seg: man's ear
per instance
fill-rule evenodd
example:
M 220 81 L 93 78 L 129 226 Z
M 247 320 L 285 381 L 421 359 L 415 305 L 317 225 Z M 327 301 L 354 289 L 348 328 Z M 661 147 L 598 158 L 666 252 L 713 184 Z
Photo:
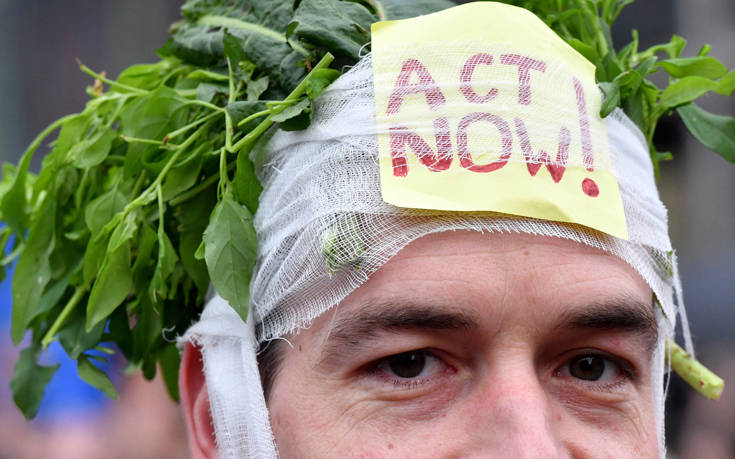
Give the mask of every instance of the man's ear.
M 200 350 L 190 343 L 186 343 L 179 374 L 179 380 L 180 398 L 188 433 L 188 442 L 193 459 L 214 458 L 218 457 L 214 432 Z

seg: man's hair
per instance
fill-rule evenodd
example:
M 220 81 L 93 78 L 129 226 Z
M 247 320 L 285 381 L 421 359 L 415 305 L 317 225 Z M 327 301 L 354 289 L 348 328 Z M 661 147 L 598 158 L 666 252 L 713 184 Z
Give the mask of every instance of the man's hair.
M 257 355 L 257 360 L 265 401 L 268 402 L 274 381 L 281 367 L 281 362 L 284 356 L 283 347 L 283 343 L 279 340 L 266 341 L 260 344 Z

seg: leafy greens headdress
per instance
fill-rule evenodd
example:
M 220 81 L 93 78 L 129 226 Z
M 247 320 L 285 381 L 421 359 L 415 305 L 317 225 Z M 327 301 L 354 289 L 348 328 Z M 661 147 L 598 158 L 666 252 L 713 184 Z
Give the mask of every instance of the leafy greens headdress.
M 171 396 L 178 399 L 177 378 L 179 354 L 171 339 L 199 318 L 210 282 L 245 321 L 251 301 L 249 287 L 256 260 L 258 239 L 252 221 L 262 189 L 249 153 L 275 123 L 282 131 L 303 130 L 311 123 L 314 99 L 341 74 L 340 70 L 356 63 L 370 39 L 370 25 L 378 20 L 403 18 L 433 12 L 452 5 L 443 0 L 373 0 L 361 2 L 324 0 L 278 1 L 189 0 L 182 8 L 184 19 L 173 26 L 171 39 L 159 52 L 161 62 L 128 67 L 115 81 L 80 65 L 94 80 L 85 110 L 54 122 L 35 139 L 17 166 L 5 165 L 0 191 L 0 219 L 8 225 L 0 231 L 0 246 L 10 251 L 3 264 L 19 259 L 13 280 L 12 338 L 18 344 L 29 329 L 32 344 L 22 352 L 11 384 L 16 402 L 28 419 L 36 414 L 45 386 L 57 368 L 37 365 L 38 352 L 56 338 L 77 363 L 80 377 L 115 398 L 113 384 L 93 362 L 119 349 L 134 370 L 139 368 L 148 379 L 153 377 L 159 364 Z M 606 116 L 619 105 L 644 134 L 654 165 L 671 155 L 655 151 L 653 137 L 659 118 L 676 111 L 694 136 L 725 158 L 735 162 L 735 120 L 705 112 L 692 101 L 711 91 L 730 96 L 735 88 L 735 75 L 702 49 L 695 57 L 680 57 L 686 41 L 676 35 L 670 43 L 639 51 L 637 38 L 616 53 L 608 30 L 628 0 L 506 1 L 532 11 L 597 68 L 596 79 L 605 96 L 600 115 Z M 337 232 L 321 241 L 327 268 L 333 275 L 342 267 L 345 243 Z M 58 136 L 38 175 L 28 172 L 32 155 L 40 144 L 59 128 Z M 661 90 L 646 78 L 658 70 L 669 74 L 669 85 Z M 360 241 L 346 241 L 353 251 L 360 252 Z

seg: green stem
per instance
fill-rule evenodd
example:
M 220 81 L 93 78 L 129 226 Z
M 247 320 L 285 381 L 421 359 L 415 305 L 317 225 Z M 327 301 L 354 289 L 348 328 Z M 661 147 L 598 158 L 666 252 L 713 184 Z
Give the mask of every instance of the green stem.
M 206 15 L 199 18 L 198 24 L 245 30 L 263 35 L 280 42 L 288 44 L 295 50 L 306 57 L 310 53 L 297 43 L 287 40 L 286 36 L 278 32 L 258 24 L 252 23 L 237 19 L 224 16 Z
M 225 112 L 227 111 L 223 108 L 218 106 L 201 100 L 193 99 L 195 100 L 190 100 L 185 102 L 184 105 L 198 105 L 220 112 Z
M 609 52 L 606 39 L 599 22 L 599 17 L 596 10 L 593 12 L 586 0 L 582 0 L 581 2 L 578 2 L 587 16 L 588 16 L 587 21 L 589 25 L 593 28 L 596 41 L 598 46 L 597 46 L 600 56 L 604 58 Z
M 219 181 L 218 190 L 218 198 L 227 195 L 231 191 L 232 185 L 229 179 L 226 159 L 227 155 L 227 150 L 223 147 L 220 151 Z
M 216 183 L 219 179 L 219 175 L 212 175 L 195 187 L 171 200 L 170 199 L 169 203 L 172 207 L 180 204 L 192 198 L 198 194 L 211 186 Z M 227 169 L 229 173 L 236 167 L 236 162 L 229 163 Z
M 158 204 L 159 229 L 159 233 L 164 231 L 164 203 L 162 193 L 162 187 L 158 186 L 156 189 Z
M 133 137 L 122 135 L 119 137 L 126 142 L 131 143 L 140 143 L 154 145 L 161 147 L 161 148 L 174 149 L 178 148 L 178 146 L 174 144 L 169 144 L 159 140 Z
M 299 99 L 306 90 L 307 82 L 315 70 L 328 67 L 335 57 L 330 53 L 327 53 L 313 68 L 312 70 L 282 102 L 291 102 Z M 238 152 L 255 141 L 261 135 L 273 124 L 272 115 L 270 115 L 251 131 L 237 142 L 233 146 L 230 152 Z
M 140 191 L 147 176 L 147 175 L 144 169 L 139 175 L 134 185 L 131 195 L 131 199 L 139 194 Z
M 269 109 L 261 111 L 248 116 L 242 120 L 238 123 L 238 127 L 239 127 L 254 119 L 271 114 L 273 111 Z
M 25 244 L 21 242 L 19 238 L 16 238 L 15 242 L 15 246 L 12 251 L 5 256 L 0 262 L 0 266 L 7 266 L 20 255 L 25 246 Z M 8 228 L 10 227 L 5 227 Z
M 131 86 L 125 85 L 109 79 L 95 72 L 83 64 L 79 60 L 78 62 L 79 66 L 82 72 L 93 77 L 94 78 L 99 80 L 111 87 L 116 89 L 135 93 L 140 94 L 147 94 L 149 91 L 142 90 Z
M 689 384 L 700 393 L 708 398 L 718 400 L 722 393 L 724 388 L 724 381 L 696 360 L 675 343 L 670 340 L 666 340 L 666 350 L 667 360 L 673 370 Z
M 8 242 L 11 235 L 11 231 L 9 227 L 5 226 L 0 232 L 0 253 L 5 253 L 6 246 Z M 0 269 L 7 264 L 4 259 L 0 263 Z M 10 261 L 8 259 L 8 264 Z
M 196 79 L 206 79 L 223 82 L 228 81 L 228 77 L 225 75 L 211 71 L 202 69 L 197 69 L 188 75 L 187 78 Z
M 180 135 L 184 133 L 190 129 L 211 119 L 216 116 L 221 115 L 222 112 L 216 111 L 194 121 L 189 124 L 167 134 L 164 138 L 164 142 L 167 143 L 167 141 Z
M 377 16 L 380 21 L 385 21 L 387 17 L 385 9 L 381 1 L 377 0 L 364 0 L 365 3 L 372 7 L 375 11 Z
M 61 126 L 68 121 L 82 114 L 78 113 L 76 114 L 70 114 L 58 119 L 44 129 L 41 133 L 37 135 L 29 146 L 23 154 L 23 160 L 28 156 L 28 161 L 29 163 L 33 154 L 47 136 L 51 134 L 55 130 Z M 21 164 L 24 162 L 21 160 Z M 22 167 L 21 165 L 19 169 Z
M 86 187 L 89 180 L 89 174 L 90 168 L 85 168 L 81 179 L 78 186 L 76 187 L 75 196 L 75 204 L 76 208 L 81 208 L 81 205 Z
M 176 93 L 180 96 L 188 99 L 191 98 L 195 98 L 197 94 L 197 93 L 196 89 L 175 89 Z
M 15 187 L 18 180 L 24 180 L 35 152 L 46 137 L 50 135 L 55 130 L 67 122 L 82 114 L 70 114 L 58 119 L 48 126 L 40 133 L 37 135 L 22 155 L 16 174 L 10 187 L 6 191 L 8 191 Z M 17 228 L 13 228 L 21 239 L 24 237 L 24 233 Z M 7 198 L 7 194 L 0 194 L 0 204 Z M 8 226 L 13 227 L 10 223 Z
M 168 172 L 173 166 L 180 156 L 202 133 L 202 132 L 207 130 L 208 123 L 203 128 L 196 131 L 188 138 L 184 142 L 178 146 L 173 155 L 169 159 L 164 167 L 153 182 L 149 185 L 147 189 L 125 207 L 122 212 L 122 219 L 131 211 L 136 208 L 147 204 L 153 196 L 157 187 L 161 184 Z
M 228 152 L 232 147 L 232 138 L 234 134 L 232 119 L 229 113 L 225 109 L 225 122 L 226 126 L 225 135 L 225 148 Z M 236 97 L 235 90 L 235 82 L 233 74 L 231 62 L 229 58 L 227 58 L 228 76 L 229 94 L 229 98 L 228 102 L 230 103 L 234 102 Z
M 186 66 L 183 66 L 183 65 L 176 68 L 163 77 L 161 81 L 158 83 L 157 88 L 164 86 L 167 81 L 172 77 L 178 73 L 180 73 L 188 70 L 190 69 Z
M 61 312 L 47 332 L 42 340 L 41 345 L 45 348 L 53 341 L 54 337 L 58 331 L 63 325 L 68 318 L 68 317 L 82 298 L 87 290 L 86 287 L 78 286 L 72 296 L 64 307 Z

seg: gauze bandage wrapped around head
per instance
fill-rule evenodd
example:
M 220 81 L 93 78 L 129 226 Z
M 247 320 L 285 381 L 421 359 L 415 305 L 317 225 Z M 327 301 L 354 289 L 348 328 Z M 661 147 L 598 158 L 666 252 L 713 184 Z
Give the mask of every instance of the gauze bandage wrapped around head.
M 301 132 L 274 131 L 251 152 L 263 189 L 255 221 L 259 246 L 257 265 L 251 283 L 251 308 L 247 325 L 220 299 L 211 300 L 201 319 L 184 337 L 201 346 L 218 447 L 222 457 L 264 457 L 276 454 L 254 355 L 260 343 L 293 334 L 339 303 L 410 242 L 428 234 L 458 229 L 493 233 L 516 232 L 565 238 L 610 252 L 627 262 L 650 285 L 658 302 L 659 340 L 654 359 L 654 380 L 660 447 L 663 456 L 663 412 L 664 340 L 672 336 L 677 315 L 683 313 L 676 264 L 667 232 L 666 210 L 659 199 L 644 137 L 619 109 L 603 120 L 599 118 L 601 98 L 594 81 L 594 68 L 528 11 L 497 4 L 472 4 L 412 20 L 381 23 L 373 32 L 372 52 L 334 83 L 316 100 L 311 127 Z M 459 28 L 454 24 L 469 17 L 480 18 Z

